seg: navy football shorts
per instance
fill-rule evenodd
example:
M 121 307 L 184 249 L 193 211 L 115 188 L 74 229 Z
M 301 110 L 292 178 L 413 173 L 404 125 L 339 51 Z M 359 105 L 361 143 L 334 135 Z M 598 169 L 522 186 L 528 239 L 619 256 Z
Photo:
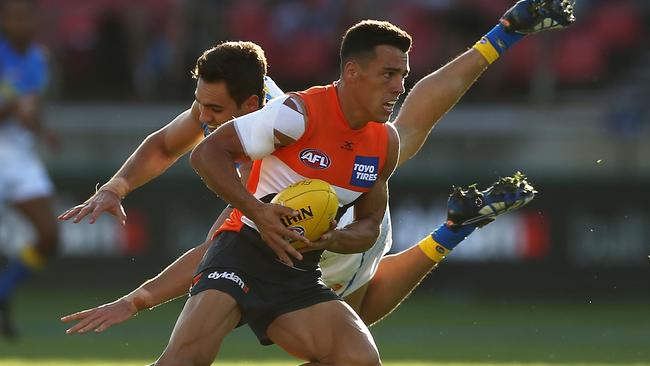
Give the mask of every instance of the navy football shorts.
M 239 306 L 242 316 L 239 325 L 248 324 L 263 345 L 273 344 L 266 334 L 266 329 L 273 320 L 283 314 L 328 301 L 342 299 L 321 281 L 318 260 L 320 253 L 306 253 L 302 261 L 294 261 L 297 267 L 290 267 L 280 262 L 273 251 L 263 242 L 258 232 L 245 225 L 240 232 L 224 231 L 217 236 L 198 267 L 193 286 L 190 290 L 190 297 L 203 291 L 213 289 L 227 293 L 235 299 Z

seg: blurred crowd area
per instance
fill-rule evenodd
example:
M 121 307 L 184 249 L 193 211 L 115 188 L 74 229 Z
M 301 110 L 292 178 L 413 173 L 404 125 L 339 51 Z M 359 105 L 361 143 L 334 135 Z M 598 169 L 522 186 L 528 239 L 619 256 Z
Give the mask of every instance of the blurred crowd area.
M 510 0 L 151 0 L 38 0 L 41 21 L 38 39 L 50 48 L 52 69 L 52 96 L 56 99 L 98 99 L 131 100 L 186 99 L 195 85 L 188 74 L 199 54 L 211 45 L 224 40 L 252 40 L 265 49 L 270 66 L 269 72 L 286 91 L 334 80 L 338 74 L 338 46 L 343 32 L 357 21 L 370 18 L 388 20 L 402 27 L 414 36 L 414 44 L 411 56 L 411 83 L 465 50 L 494 25 L 499 17 L 514 1 Z M 559 89 L 592 89 L 627 81 L 635 82 L 648 66 L 648 26 L 650 18 L 650 3 L 646 0 L 579 0 L 576 5 L 579 22 L 571 30 L 528 39 L 514 47 L 484 78 L 469 98 L 494 98 L 496 90 L 501 97 L 553 98 Z

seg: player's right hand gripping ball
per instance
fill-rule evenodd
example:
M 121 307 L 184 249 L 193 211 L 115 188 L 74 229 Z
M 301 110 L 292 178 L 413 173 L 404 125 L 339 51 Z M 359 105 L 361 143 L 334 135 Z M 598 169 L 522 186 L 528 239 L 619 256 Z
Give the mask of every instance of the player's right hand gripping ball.
M 275 196 L 271 202 L 292 208 L 299 213 L 295 216 L 286 216 L 281 219 L 283 224 L 290 229 L 304 236 L 311 241 L 318 240 L 324 233 L 328 231 L 331 221 L 335 219 L 339 206 L 339 202 L 336 192 L 330 184 L 322 180 L 316 179 L 307 179 L 293 184 L 284 189 Z M 293 242 L 294 247 L 300 250 L 302 242 Z
M 546 30 L 566 27 L 575 21 L 574 10 L 573 6 L 575 1 L 567 0 L 520 0 L 503 15 L 500 21 L 507 31 L 523 34 L 530 34 Z

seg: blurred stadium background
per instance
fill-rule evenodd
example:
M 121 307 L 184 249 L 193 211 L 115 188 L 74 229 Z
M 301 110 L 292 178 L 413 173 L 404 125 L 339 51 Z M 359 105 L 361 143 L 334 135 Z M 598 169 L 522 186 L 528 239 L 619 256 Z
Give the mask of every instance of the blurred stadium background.
M 451 185 L 486 184 L 522 169 L 537 186 L 541 194 L 524 209 L 502 218 L 478 232 L 459 248 L 391 318 L 374 328 L 385 359 L 457 362 L 650 364 L 650 158 L 650 3 L 646 0 L 577 0 L 577 23 L 569 30 L 527 38 L 492 66 L 453 111 L 436 127 L 424 149 L 390 181 L 395 250 L 405 249 L 429 231 L 444 217 L 445 200 Z M 104 183 L 144 138 L 190 105 L 195 85 L 188 74 L 198 54 L 217 41 L 238 39 L 255 41 L 265 49 L 273 79 L 285 90 L 296 90 L 337 79 L 338 45 L 342 32 L 360 18 L 388 19 L 414 35 L 409 86 L 467 48 L 486 32 L 513 0 L 303 0 L 185 0 L 39 0 L 40 39 L 50 50 L 52 76 L 47 109 L 47 124 L 61 135 L 63 148 L 59 154 L 43 153 L 57 188 L 57 206 L 60 211 L 86 199 L 98 183 Z M 94 225 L 62 223 L 62 257 L 28 287 L 21 290 L 15 304 L 24 340 L 18 344 L 0 343 L 0 362 L 16 359 L 39 365 L 49 358 L 152 359 L 162 350 L 183 301 L 174 302 L 100 336 L 65 337 L 58 316 L 108 301 L 128 291 L 190 247 L 200 242 L 224 204 L 203 186 L 185 159 L 163 176 L 125 199 L 128 218 L 126 228 L 105 216 Z M 0 251 L 14 254 L 32 234 L 29 227 L 9 210 L 0 213 Z M 224 349 L 228 358 L 281 358 L 283 353 L 258 347 L 246 331 L 235 334 Z

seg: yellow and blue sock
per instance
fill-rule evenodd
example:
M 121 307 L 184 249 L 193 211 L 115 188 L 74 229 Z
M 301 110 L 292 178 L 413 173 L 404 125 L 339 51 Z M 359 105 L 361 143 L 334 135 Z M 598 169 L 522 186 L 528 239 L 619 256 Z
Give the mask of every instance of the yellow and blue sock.
M 4 300 L 10 297 L 17 285 L 30 277 L 32 273 L 42 269 L 45 264 L 45 259 L 33 246 L 29 246 L 21 251 L 20 255 L 10 261 L 5 269 L 0 275 L 0 300 Z
M 451 230 L 447 224 L 443 224 L 433 232 L 418 243 L 419 248 L 423 251 L 423 253 L 433 261 L 437 263 L 441 262 L 453 249 L 476 229 L 476 225 L 468 225 L 462 226 L 455 231 Z
M 523 38 L 525 35 L 520 33 L 510 32 L 506 30 L 503 24 L 499 23 L 472 47 L 482 54 L 489 64 L 493 63 L 504 52 L 510 47 Z

